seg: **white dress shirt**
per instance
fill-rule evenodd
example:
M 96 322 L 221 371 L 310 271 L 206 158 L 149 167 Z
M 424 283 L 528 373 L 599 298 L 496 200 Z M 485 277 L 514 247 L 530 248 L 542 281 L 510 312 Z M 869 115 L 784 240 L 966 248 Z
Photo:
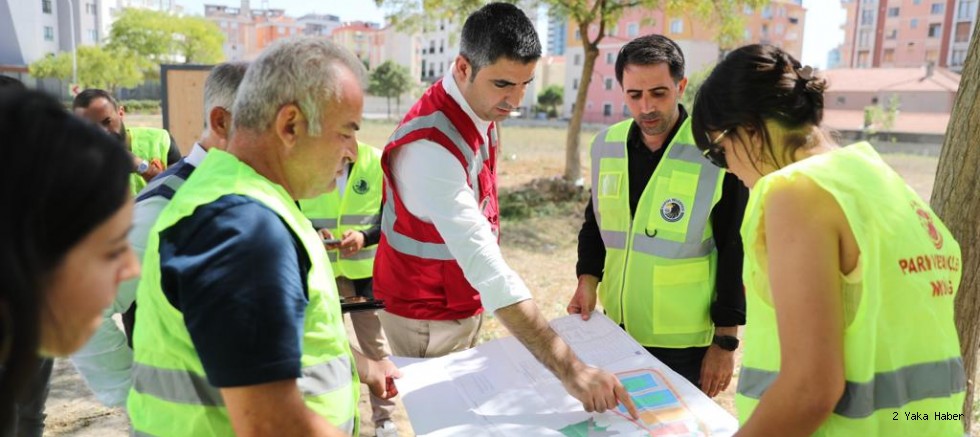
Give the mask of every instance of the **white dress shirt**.
M 434 225 L 461 269 L 468 282 L 479 292 L 484 309 L 491 312 L 530 298 L 530 291 L 522 280 L 504 261 L 497 239 L 478 205 L 477 193 L 469 186 L 466 172 L 453 154 L 437 143 L 426 140 L 419 140 L 404 145 L 394 151 L 391 157 L 393 177 L 400 190 L 399 194 L 407 210 L 423 221 Z M 490 123 L 479 118 L 464 99 L 454 79 L 451 66 L 441 83 L 449 96 L 458 103 L 473 122 L 485 143 Z

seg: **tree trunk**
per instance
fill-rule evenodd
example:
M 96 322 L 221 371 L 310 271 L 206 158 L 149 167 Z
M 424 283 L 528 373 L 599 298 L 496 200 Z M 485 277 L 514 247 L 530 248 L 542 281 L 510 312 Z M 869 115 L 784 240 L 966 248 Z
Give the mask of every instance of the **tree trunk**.
M 589 23 L 580 26 L 583 37 L 584 61 L 579 85 L 571 118 L 567 132 L 566 143 L 566 161 L 564 179 L 573 183 L 581 179 L 580 144 L 580 135 L 589 86 L 591 82 L 596 60 L 599 54 L 598 45 L 589 41 L 586 37 Z
M 980 135 L 980 81 L 976 80 L 980 75 L 980 26 L 976 26 L 969 49 L 940 157 L 931 200 L 932 207 L 948 227 L 961 246 L 962 252 L 962 281 L 955 299 L 956 320 L 967 379 L 967 389 L 963 422 L 966 432 L 970 431 L 977 365 L 978 351 L 980 347 L 980 219 Z

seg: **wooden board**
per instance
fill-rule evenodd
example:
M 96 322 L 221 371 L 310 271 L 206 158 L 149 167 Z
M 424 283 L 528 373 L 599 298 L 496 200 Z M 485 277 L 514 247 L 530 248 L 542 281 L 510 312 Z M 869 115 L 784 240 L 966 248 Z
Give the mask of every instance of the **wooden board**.
M 168 130 L 175 139 L 183 156 L 187 155 L 193 145 L 199 138 L 205 126 L 205 116 L 203 106 L 204 83 L 213 65 L 171 65 L 163 64 L 161 68 L 161 74 L 162 94 L 161 99 L 163 127 Z

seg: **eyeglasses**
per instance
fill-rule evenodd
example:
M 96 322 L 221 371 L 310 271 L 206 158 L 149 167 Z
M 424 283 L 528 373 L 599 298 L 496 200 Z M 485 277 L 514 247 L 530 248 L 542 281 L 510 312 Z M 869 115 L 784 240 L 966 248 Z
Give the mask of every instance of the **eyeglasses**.
M 723 148 L 719 144 L 722 139 L 729 133 L 730 129 L 726 129 L 719 134 L 713 141 L 707 133 L 705 134 L 709 142 L 708 148 L 702 152 L 702 156 L 709 160 L 713 165 L 723 169 L 727 168 L 727 162 Z

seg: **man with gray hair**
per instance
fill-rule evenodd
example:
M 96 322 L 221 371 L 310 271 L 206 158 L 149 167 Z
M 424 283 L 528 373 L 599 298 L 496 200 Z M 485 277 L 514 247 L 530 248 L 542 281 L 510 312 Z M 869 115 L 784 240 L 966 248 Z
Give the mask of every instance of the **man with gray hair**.
M 133 216 L 133 226 L 127 238 L 139 259 L 143 258 L 149 231 L 178 188 L 202 161 L 210 148 L 224 149 L 230 132 L 232 104 L 247 67 L 247 63 L 225 63 L 213 67 L 204 84 L 204 101 L 205 129 L 199 141 L 193 146 L 189 155 L 173 165 L 157 177 L 138 194 Z M 102 324 L 86 345 L 71 357 L 73 363 L 99 401 L 108 406 L 124 406 L 132 381 L 133 354 L 132 349 L 132 331 L 136 289 L 139 282 L 138 277 L 122 283 L 112 306 L 105 311 Z M 123 334 L 112 319 L 113 314 L 123 313 L 123 320 L 127 333 Z
M 341 166 L 356 155 L 356 135 L 361 119 L 366 71 L 360 61 L 344 49 L 320 38 L 298 38 L 278 41 L 262 53 L 248 68 L 235 100 L 232 125 L 234 133 L 226 150 L 212 150 L 166 207 L 149 235 L 137 297 L 139 302 L 134 333 L 134 384 L 127 403 L 135 435 L 240 435 L 318 436 L 356 433 L 359 377 L 378 395 L 389 399 L 384 379 L 399 376 L 394 364 L 368 360 L 350 348 L 340 309 L 339 298 L 321 239 L 296 204 L 297 199 L 314 197 L 332 189 Z

